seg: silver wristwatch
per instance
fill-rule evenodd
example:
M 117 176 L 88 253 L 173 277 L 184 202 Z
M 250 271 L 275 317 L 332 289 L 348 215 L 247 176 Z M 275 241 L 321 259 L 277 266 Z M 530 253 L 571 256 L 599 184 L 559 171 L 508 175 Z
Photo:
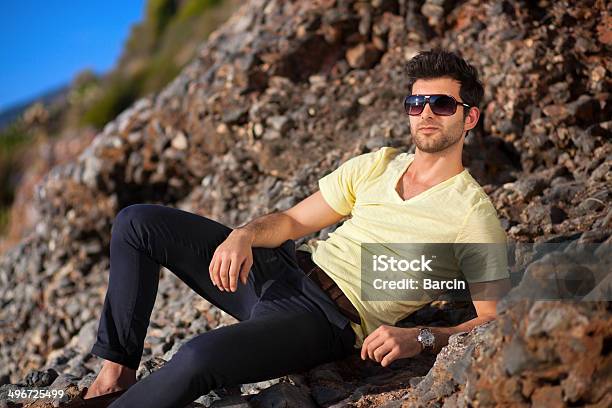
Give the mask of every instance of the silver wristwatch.
M 429 328 L 420 328 L 417 336 L 417 340 L 422 346 L 422 351 L 428 350 L 429 351 L 433 350 L 435 345 L 435 336 Z

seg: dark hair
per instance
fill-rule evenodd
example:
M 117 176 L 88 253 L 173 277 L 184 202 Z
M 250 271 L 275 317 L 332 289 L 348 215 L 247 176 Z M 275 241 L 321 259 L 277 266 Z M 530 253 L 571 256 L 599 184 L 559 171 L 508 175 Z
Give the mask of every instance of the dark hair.
M 408 88 L 411 95 L 414 83 L 419 79 L 430 79 L 442 77 L 450 77 L 460 82 L 460 90 L 459 94 L 462 101 L 472 106 L 479 107 L 484 95 L 484 89 L 482 84 L 478 78 L 478 73 L 477 69 L 455 53 L 442 49 L 437 48 L 427 51 L 421 51 L 408 62 L 406 68 L 408 79 Z M 466 107 L 463 111 L 464 120 L 469 111 Z

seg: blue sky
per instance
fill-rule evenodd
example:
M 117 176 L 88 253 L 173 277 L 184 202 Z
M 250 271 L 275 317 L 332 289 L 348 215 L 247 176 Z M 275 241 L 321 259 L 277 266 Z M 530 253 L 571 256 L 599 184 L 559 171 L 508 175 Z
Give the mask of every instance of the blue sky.
M 0 111 L 39 94 L 70 82 L 76 73 L 86 68 L 90 68 L 99 73 L 107 71 L 113 67 L 119 56 L 133 24 L 142 20 L 144 14 L 145 0 L 92 0 L 88 1 L 80 0 L 69 1 L 51 0 L 9 0 L 2 3 L 0 7 Z

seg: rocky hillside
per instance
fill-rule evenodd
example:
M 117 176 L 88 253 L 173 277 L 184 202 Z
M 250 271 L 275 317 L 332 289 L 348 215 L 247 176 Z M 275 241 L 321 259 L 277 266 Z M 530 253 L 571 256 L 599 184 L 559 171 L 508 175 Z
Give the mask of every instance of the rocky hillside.
M 315 190 L 317 180 L 349 157 L 387 145 L 413 150 L 408 122 L 400 102 L 407 91 L 403 65 L 420 50 L 440 46 L 460 53 L 480 70 L 485 87 L 482 120 L 466 141 L 464 164 L 490 195 L 511 240 L 536 243 L 574 241 L 573 249 L 583 244 L 599 247 L 597 268 L 610 264 L 612 132 L 611 82 L 612 6 L 603 1 L 556 2 L 480 1 L 331 0 L 292 2 L 276 0 L 249 0 L 199 48 L 198 56 L 161 93 L 139 100 L 104 127 L 78 159 L 52 169 L 36 189 L 35 205 L 41 220 L 34 232 L 0 260 L 0 377 L 3 383 L 0 400 L 15 383 L 77 390 L 90 382 L 100 363 L 87 352 L 93 341 L 108 277 L 110 231 L 115 214 L 126 205 L 141 202 L 161 203 L 204 215 L 234 227 L 266 212 L 286 209 Z M 520 295 L 527 285 L 519 285 L 501 306 L 498 320 L 451 338 L 451 343 L 435 359 L 425 356 L 399 361 L 387 367 L 351 359 L 260 384 L 250 384 L 234 390 L 218 390 L 202 397 L 194 406 L 210 406 L 218 397 L 255 406 L 276 406 L 284 401 L 290 406 L 360 407 L 439 406 L 610 406 L 611 323 L 609 279 L 596 288 L 596 301 L 533 302 Z M 164 268 L 158 297 L 152 317 L 139 378 L 164 363 L 189 336 L 233 321 L 198 297 Z M 458 324 L 474 315 L 471 306 L 439 301 L 401 323 Z M 323 239 L 332 227 L 316 235 Z
M 30 205 L 34 194 L 33 183 L 38 183 L 51 167 L 65 163 L 65 156 L 74 159 L 103 127 L 137 99 L 145 95 L 158 92 L 166 86 L 194 56 L 200 44 L 239 7 L 239 0 L 146 0 L 142 21 L 132 26 L 119 58 L 112 70 L 103 74 L 97 74 L 87 68 L 76 74 L 70 83 L 35 98 L 31 101 L 6 112 L 0 112 L 0 254 L 15 244 L 35 226 L 38 212 Z

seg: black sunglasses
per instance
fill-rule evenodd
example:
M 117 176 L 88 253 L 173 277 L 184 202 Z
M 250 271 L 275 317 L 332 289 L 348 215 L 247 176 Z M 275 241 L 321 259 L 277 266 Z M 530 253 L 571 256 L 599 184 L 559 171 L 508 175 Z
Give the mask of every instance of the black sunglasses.
M 425 104 L 429 103 L 431 109 L 434 114 L 442 116 L 450 116 L 456 113 L 457 105 L 462 105 L 465 107 L 470 108 L 471 106 L 462 102 L 458 102 L 452 95 L 436 94 L 431 95 L 409 95 L 404 98 L 404 108 L 407 114 L 413 116 L 420 115 L 424 109 Z

